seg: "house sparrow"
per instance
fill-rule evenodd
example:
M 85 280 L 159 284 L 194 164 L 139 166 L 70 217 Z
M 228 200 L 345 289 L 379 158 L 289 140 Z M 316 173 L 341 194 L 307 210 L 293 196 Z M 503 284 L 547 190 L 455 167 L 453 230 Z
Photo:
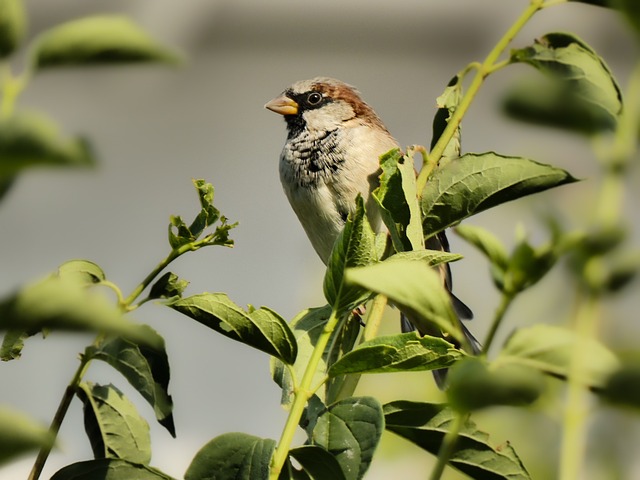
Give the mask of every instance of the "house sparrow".
M 295 82 L 279 96 L 266 104 L 265 108 L 284 116 L 287 127 L 287 139 L 280 157 L 279 172 L 285 194 L 318 255 L 327 265 L 333 245 L 343 228 L 349 214 L 356 209 L 355 199 L 359 193 L 365 200 L 368 219 L 375 232 L 386 231 L 371 192 L 378 186 L 380 170 L 378 157 L 399 145 L 370 106 L 362 100 L 356 89 L 336 79 L 324 77 Z M 449 250 L 445 234 L 441 233 L 427 242 L 427 248 Z M 460 318 L 472 318 L 472 312 L 459 300 L 451 294 L 453 306 Z M 450 267 L 446 264 L 440 267 L 446 289 L 451 290 Z M 462 324 L 462 329 L 475 353 L 479 352 L 479 344 Z M 411 331 L 417 326 L 403 316 L 402 331 Z M 435 375 L 439 385 L 443 385 L 445 372 L 436 370 Z M 421 334 L 442 335 L 442 333 L 418 328 Z

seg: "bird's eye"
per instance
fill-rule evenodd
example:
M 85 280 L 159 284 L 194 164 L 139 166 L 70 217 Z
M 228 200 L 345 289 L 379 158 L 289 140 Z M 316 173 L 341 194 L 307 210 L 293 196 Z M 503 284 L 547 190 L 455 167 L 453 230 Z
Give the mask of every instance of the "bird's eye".
M 307 97 L 307 101 L 309 105 L 317 105 L 321 102 L 322 98 L 323 98 L 321 94 L 317 92 L 311 92 Z

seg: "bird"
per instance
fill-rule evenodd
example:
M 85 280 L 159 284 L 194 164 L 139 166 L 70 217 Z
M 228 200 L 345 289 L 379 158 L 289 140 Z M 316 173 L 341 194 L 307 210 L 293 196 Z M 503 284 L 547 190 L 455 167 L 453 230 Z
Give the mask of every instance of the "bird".
M 334 243 L 340 234 L 349 216 L 356 208 L 356 198 L 359 194 L 364 199 L 369 223 L 375 232 L 387 231 L 372 194 L 379 184 L 380 167 L 378 158 L 385 153 L 400 147 L 373 108 L 364 101 L 356 88 L 339 80 L 327 76 L 294 82 L 278 96 L 266 103 L 265 108 L 283 116 L 286 123 L 287 136 L 279 161 L 279 175 L 286 196 L 317 254 L 324 263 L 328 263 Z M 448 263 L 439 266 L 445 288 L 449 291 L 454 309 L 459 319 L 470 319 L 473 315 L 470 309 L 452 293 L 451 273 Z M 443 336 L 442 332 L 420 325 L 402 313 L 401 328 L 404 333 L 418 329 L 420 334 Z M 450 251 L 445 232 L 427 239 L 426 248 Z M 461 322 L 460 327 L 473 353 L 480 353 L 480 344 Z M 438 387 L 445 388 L 446 368 L 433 371 Z

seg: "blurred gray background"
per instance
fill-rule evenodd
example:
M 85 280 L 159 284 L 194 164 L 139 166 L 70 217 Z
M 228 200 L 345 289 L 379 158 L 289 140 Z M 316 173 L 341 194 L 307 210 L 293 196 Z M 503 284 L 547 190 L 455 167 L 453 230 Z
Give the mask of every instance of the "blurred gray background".
M 323 304 L 321 283 L 324 270 L 287 203 L 279 184 L 277 161 L 285 136 L 284 121 L 262 106 L 294 81 L 319 75 L 334 76 L 357 86 L 402 145 L 429 143 L 435 100 L 453 75 L 471 61 L 481 60 L 528 2 L 524 0 L 451 0 L 355 1 L 163 0 L 26 0 L 30 16 L 30 37 L 57 23 L 90 14 L 122 12 L 131 16 L 157 39 L 182 51 L 188 60 L 180 69 L 158 66 L 55 70 L 34 78 L 19 102 L 21 108 L 43 111 L 60 123 L 66 134 L 88 134 L 98 152 L 99 164 L 95 170 L 38 170 L 23 175 L 0 206 L 0 296 L 56 269 L 61 262 L 78 257 L 93 260 L 128 294 L 168 252 L 166 229 L 170 213 L 192 218 L 198 204 L 190 179 L 203 178 L 215 184 L 217 208 L 240 225 L 233 233 L 235 249 L 209 248 L 180 258 L 170 269 L 191 282 L 187 294 L 223 290 L 238 304 L 268 305 L 289 319 L 303 308 Z M 142 402 L 136 403 L 151 424 L 154 466 L 180 478 L 197 450 L 211 438 L 232 430 L 278 439 L 286 414 L 279 406 L 279 390 L 269 377 L 268 356 L 228 340 L 165 308 L 149 303 L 132 315 L 165 335 L 172 368 L 171 390 L 175 403 L 176 441 L 154 423 L 152 410 Z M 510 122 L 499 113 L 498 99 L 514 78 L 532 73 L 525 66 L 510 68 L 489 79 L 463 123 L 463 150 L 522 155 L 565 168 L 586 181 L 491 210 L 469 221 L 490 229 L 511 246 L 516 224 L 520 221 L 538 243 L 547 238 L 537 218 L 549 210 L 583 225 L 593 205 L 597 166 L 586 138 Z M 56 334 L 28 340 L 21 360 L 0 365 L 0 403 L 15 407 L 48 424 L 77 364 L 77 357 L 92 336 Z M 544 11 L 529 24 L 513 45 L 522 47 L 548 31 L 575 31 L 604 56 L 624 87 L 635 55 L 627 27 L 612 11 L 572 3 Z M 561 406 L 548 399 L 532 412 L 497 410 L 478 416 L 480 425 L 493 433 L 496 444 L 509 438 L 538 478 L 551 478 L 559 432 L 558 419 Z M 470 327 L 482 340 L 498 299 L 481 256 L 454 236 L 451 248 L 467 257 L 453 267 L 457 294 L 475 310 L 476 318 Z M 573 302 L 561 267 L 514 305 L 500 338 L 517 325 L 566 321 Z M 424 478 L 433 459 L 407 443 L 385 434 L 382 453 L 376 457 L 367 479 Z M 601 445 L 589 457 L 620 460 L 629 473 L 640 461 L 633 453 L 640 437 L 637 418 L 611 412 L 593 421 L 594 437 L 616 432 L 604 453 Z M 429 374 L 365 377 L 361 389 L 386 401 L 403 398 L 427 401 L 440 399 Z M 605 340 L 620 349 L 637 347 L 638 323 L 628 321 L 638 308 L 637 282 L 607 308 Z M 92 456 L 82 428 L 80 403 L 75 400 L 61 430 L 58 449 L 50 458 L 42 478 L 49 478 L 59 467 Z M 113 383 L 137 399 L 124 380 L 96 361 L 85 378 L 94 382 Z M 638 244 L 637 172 L 631 177 L 627 211 Z M 0 468 L 1 479 L 26 478 L 34 457 Z M 396 317 L 390 313 L 385 332 L 397 332 Z M 588 478 L 603 478 L 595 467 Z

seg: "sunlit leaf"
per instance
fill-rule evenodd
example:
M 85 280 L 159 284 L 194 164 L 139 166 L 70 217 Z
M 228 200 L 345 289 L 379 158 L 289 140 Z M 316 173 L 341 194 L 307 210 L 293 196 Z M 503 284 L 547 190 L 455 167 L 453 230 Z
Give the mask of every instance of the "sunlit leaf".
M 375 242 L 375 235 L 367 219 L 363 199 L 359 196 L 357 200 L 357 207 L 355 212 L 349 216 L 344 228 L 334 245 L 329 261 L 323 284 L 325 297 L 330 305 L 334 306 L 339 312 L 347 312 L 365 302 L 370 296 L 369 292 L 355 285 L 345 285 L 343 281 L 344 273 L 347 268 L 371 264 L 377 261 L 377 252 Z
M 347 354 L 329 369 L 329 376 L 354 373 L 379 373 L 405 371 L 420 371 L 437 369 L 447 367 L 464 354 L 460 351 L 455 349 L 453 345 L 441 338 L 420 335 L 416 332 L 395 335 L 378 337 L 363 343 Z
M 481 154 L 467 154 L 435 170 L 431 176 L 422 196 L 421 205 L 423 216 L 423 229 L 430 235 L 434 235 L 466 218 L 497 205 L 558 186 L 577 181 L 569 173 L 561 169 L 539 163 L 521 157 L 507 157 L 490 152 Z
M 459 334 L 456 327 L 457 318 L 454 313 L 449 295 L 443 286 L 440 275 L 431 268 L 427 262 L 403 259 L 393 261 L 388 260 L 369 266 L 349 269 L 346 274 L 347 281 L 361 286 L 373 292 L 383 294 L 395 305 L 411 317 L 412 321 L 417 322 L 420 331 L 425 334 L 434 333 L 440 329 L 453 335 L 457 338 Z
M 84 419 L 85 429 L 90 441 L 95 458 L 116 458 L 147 465 L 151 459 L 151 447 L 149 429 L 149 425 L 138 413 L 134 405 L 113 385 L 96 385 L 89 383 L 81 383 L 77 393 L 84 405 Z
M 86 360 L 96 359 L 106 362 L 122 374 L 153 408 L 158 422 L 166 428 L 171 435 L 175 437 L 175 428 L 173 418 L 173 403 L 168 391 L 170 376 L 170 369 L 163 339 L 154 330 L 147 326 L 144 326 L 147 338 L 155 338 L 154 343 L 161 347 L 153 348 L 144 345 L 140 345 L 122 338 L 108 338 L 98 344 L 87 347 L 84 354 Z
M 170 301 L 167 305 L 225 336 L 253 347 L 277 357 L 286 363 L 292 364 L 295 360 L 297 353 L 297 346 L 294 337 L 285 320 L 272 310 L 265 307 L 256 310 L 251 308 L 248 312 L 232 302 L 224 293 L 204 293 Z
M 105 272 L 96 264 L 87 260 L 72 260 L 64 263 L 58 268 L 58 276 L 65 278 L 71 278 L 81 283 L 84 283 L 88 285 L 95 284 L 100 282 L 106 280 Z

